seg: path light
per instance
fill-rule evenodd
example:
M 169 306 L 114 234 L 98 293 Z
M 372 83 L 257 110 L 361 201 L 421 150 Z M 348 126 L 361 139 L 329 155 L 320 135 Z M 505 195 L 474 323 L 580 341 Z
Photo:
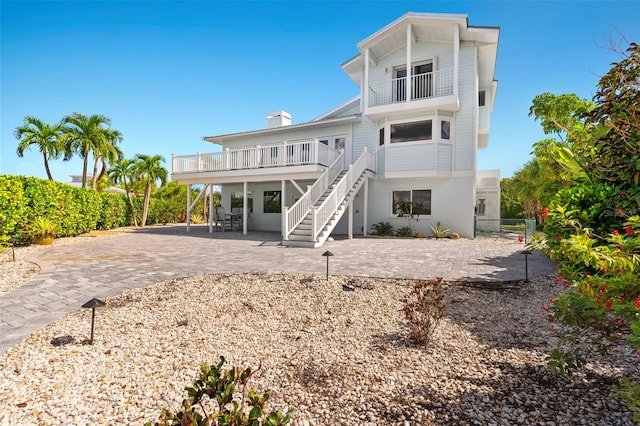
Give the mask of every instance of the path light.
M 96 298 L 94 298 L 82 305 L 82 308 L 91 308 L 92 310 L 91 329 L 91 336 L 89 342 L 90 345 L 94 344 L 93 343 L 94 330 L 95 310 L 96 307 L 102 307 L 106 306 L 106 303 Z
M 323 253 L 322 256 L 326 257 L 327 261 L 326 272 L 326 278 L 328 282 L 329 274 L 329 257 L 334 256 L 334 254 L 329 251 L 327 251 Z
M 16 242 L 17 242 L 16 238 L 11 237 L 8 241 L 11 245 L 12 250 L 13 262 L 15 262 L 15 249 L 14 247 Z

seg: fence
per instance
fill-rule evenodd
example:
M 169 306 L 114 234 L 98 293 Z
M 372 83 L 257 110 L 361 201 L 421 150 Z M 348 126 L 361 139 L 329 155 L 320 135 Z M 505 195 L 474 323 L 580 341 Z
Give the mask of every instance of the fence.
M 475 216 L 474 236 L 484 235 L 504 238 L 517 240 L 523 238 L 525 243 L 529 243 L 531 239 L 535 234 L 536 226 L 536 219 L 511 219 L 507 218 L 499 219 L 488 219 L 480 218 Z

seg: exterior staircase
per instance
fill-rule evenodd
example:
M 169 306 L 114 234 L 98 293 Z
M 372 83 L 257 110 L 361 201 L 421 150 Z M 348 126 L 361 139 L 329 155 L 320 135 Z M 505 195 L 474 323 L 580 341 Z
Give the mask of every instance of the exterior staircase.
M 283 242 L 286 246 L 305 247 L 318 247 L 323 245 L 347 209 L 351 204 L 355 196 L 362 186 L 373 172 L 366 166 L 371 165 L 372 153 L 365 151 L 358 161 L 345 170 L 340 171 L 335 178 L 309 209 L 299 223 L 288 233 L 286 238 Z

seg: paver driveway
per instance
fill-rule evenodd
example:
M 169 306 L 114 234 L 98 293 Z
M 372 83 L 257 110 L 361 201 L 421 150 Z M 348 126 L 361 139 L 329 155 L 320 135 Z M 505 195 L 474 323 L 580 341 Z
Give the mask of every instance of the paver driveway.
M 246 237 L 238 232 L 216 232 L 209 234 L 206 226 L 193 226 L 187 235 L 184 226 L 164 226 L 139 230 L 112 238 L 93 240 L 72 245 L 53 247 L 28 259 L 39 264 L 42 270 L 37 277 L 19 288 L 0 296 L 0 353 L 4 352 L 30 334 L 73 311 L 93 297 L 104 298 L 129 289 L 142 287 L 172 278 L 226 272 L 263 272 L 325 274 L 326 260 L 321 254 L 329 249 L 334 255 L 330 260 L 330 274 L 402 278 L 429 278 L 439 276 L 449 280 L 498 281 L 523 279 L 525 275 L 525 258 L 522 245 L 514 241 L 485 239 L 459 240 L 360 238 L 328 242 L 324 247 L 314 249 L 281 247 L 279 234 L 271 233 L 250 233 Z M 553 263 L 536 252 L 527 256 L 529 277 L 547 275 L 553 271 Z

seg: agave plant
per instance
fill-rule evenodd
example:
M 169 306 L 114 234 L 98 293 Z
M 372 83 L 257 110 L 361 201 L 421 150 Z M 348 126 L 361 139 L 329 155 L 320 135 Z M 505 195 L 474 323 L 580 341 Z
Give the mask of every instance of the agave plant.
M 431 232 L 432 230 L 433 235 L 436 239 L 441 238 L 445 238 L 450 231 L 450 228 L 441 228 L 440 229 L 439 224 L 437 225 L 430 224 Z

